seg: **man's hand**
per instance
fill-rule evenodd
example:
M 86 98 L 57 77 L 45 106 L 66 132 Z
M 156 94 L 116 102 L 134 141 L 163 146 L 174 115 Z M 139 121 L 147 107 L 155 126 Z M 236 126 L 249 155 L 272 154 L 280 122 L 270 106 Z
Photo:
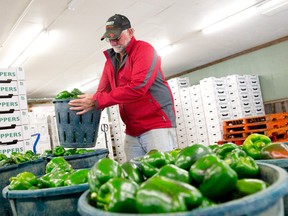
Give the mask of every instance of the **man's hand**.
M 86 113 L 91 110 L 96 109 L 97 109 L 96 103 L 97 102 L 93 100 L 93 94 L 81 94 L 83 95 L 78 95 L 78 99 L 71 100 L 68 104 L 71 106 L 70 109 L 71 110 L 80 111 L 75 114 L 80 115 L 81 115 Z

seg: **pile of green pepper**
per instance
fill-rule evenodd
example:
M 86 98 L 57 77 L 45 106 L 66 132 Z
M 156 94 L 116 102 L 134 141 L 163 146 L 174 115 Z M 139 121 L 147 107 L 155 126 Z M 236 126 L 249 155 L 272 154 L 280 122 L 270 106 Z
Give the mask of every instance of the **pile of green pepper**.
M 27 150 L 27 151 L 23 153 L 19 152 L 12 152 L 10 156 L 9 157 L 4 154 L 0 154 L 0 167 L 9 166 L 14 164 L 18 164 L 33 160 L 35 160 L 41 157 L 41 155 L 40 154 L 36 154 L 32 151 L 31 150 Z
M 58 145 L 60 146 L 56 146 L 53 150 L 47 150 L 43 153 L 47 156 L 53 156 L 57 157 L 62 156 L 67 156 L 80 154 L 84 154 L 88 152 L 94 152 L 97 150 L 93 149 L 76 148 L 65 149 L 63 146 Z
M 85 94 L 78 89 L 79 88 L 75 88 L 70 92 L 66 90 L 59 92 L 55 97 L 55 99 L 65 99 L 74 98 L 78 98 L 78 95 Z
M 266 188 L 268 185 L 263 181 L 259 179 L 259 168 L 252 157 L 248 155 L 236 145 L 230 143 L 220 146 L 213 146 L 209 147 L 201 144 L 195 144 L 182 149 L 179 149 L 168 152 L 153 151 L 140 158 L 120 164 L 112 159 L 106 158 L 100 159 L 91 169 L 88 174 L 88 180 L 90 191 L 89 203 L 96 207 L 106 211 L 124 213 L 167 213 L 188 211 L 197 208 L 203 208 L 255 193 Z
M 81 184 L 88 182 L 88 175 L 89 169 L 82 169 L 74 170 L 70 164 L 62 157 L 55 157 L 47 163 L 46 168 L 45 175 L 40 177 L 36 177 L 33 173 L 29 172 L 24 172 L 20 173 L 16 176 L 9 179 L 10 183 L 8 187 L 9 190 L 31 190 L 45 188 L 52 188 L 64 186 L 69 186 Z

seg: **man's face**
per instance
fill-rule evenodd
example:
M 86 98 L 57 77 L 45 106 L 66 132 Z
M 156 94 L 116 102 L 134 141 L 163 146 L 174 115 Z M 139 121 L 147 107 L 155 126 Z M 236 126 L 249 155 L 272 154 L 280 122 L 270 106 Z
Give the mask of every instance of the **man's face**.
M 119 53 L 125 53 L 125 49 L 130 41 L 131 40 L 131 36 L 129 32 L 129 30 L 124 30 L 117 39 L 109 39 L 109 42 L 114 51 L 114 52 Z

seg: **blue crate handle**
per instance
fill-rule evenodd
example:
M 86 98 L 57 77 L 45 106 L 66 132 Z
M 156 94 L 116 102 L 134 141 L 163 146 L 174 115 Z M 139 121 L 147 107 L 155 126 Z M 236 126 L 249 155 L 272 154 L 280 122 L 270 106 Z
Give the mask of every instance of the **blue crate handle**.
M 31 137 L 36 136 L 37 136 L 35 141 L 33 145 L 33 151 L 36 155 L 37 150 L 36 152 L 36 147 L 39 141 L 40 137 L 40 133 L 35 133 L 37 134 L 32 134 Z

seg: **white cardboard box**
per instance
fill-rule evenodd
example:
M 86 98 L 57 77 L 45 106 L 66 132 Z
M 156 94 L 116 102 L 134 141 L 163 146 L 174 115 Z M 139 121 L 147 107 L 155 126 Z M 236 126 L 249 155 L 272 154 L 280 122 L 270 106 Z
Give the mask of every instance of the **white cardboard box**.
M 25 80 L 25 74 L 23 68 L 19 67 L 15 67 L 13 68 L 0 68 L 0 79 L 1 81 L 14 80 Z

